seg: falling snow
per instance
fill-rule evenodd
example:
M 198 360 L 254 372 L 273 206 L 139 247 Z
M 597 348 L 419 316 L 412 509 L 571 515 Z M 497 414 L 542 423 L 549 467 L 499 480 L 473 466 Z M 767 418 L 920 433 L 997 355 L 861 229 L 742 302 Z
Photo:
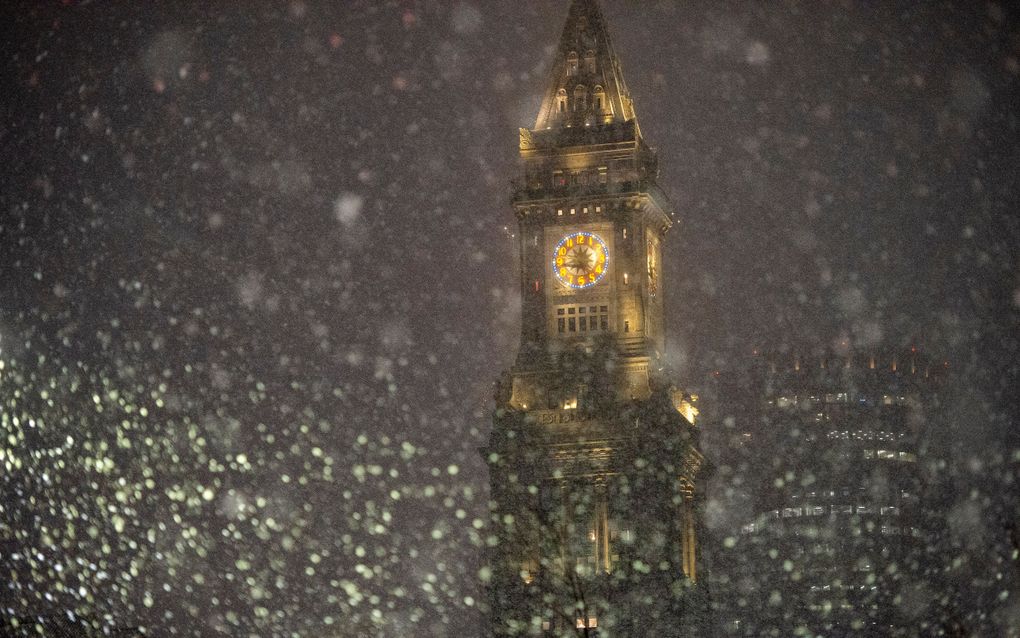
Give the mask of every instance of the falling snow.
M 9 73 L 0 115 L 4 184 L 0 192 L 0 635 L 48 636 L 73 623 L 101 636 L 120 628 L 154 636 L 485 636 L 492 534 L 484 446 L 491 420 L 493 382 L 514 363 L 521 299 L 508 181 L 515 173 L 519 127 L 533 125 L 566 8 L 565 1 L 291 1 L 244 3 L 20 3 L 0 50 Z M 604 1 L 645 135 L 658 146 L 661 184 L 675 204 L 679 224 L 664 247 L 662 280 L 671 343 L 663 355 L 708 402 L 718 380 L 743 369 L 758 347 L 786 355 L 920 348 L 946 374 L 918 465 L 939 487 L 937 556 L 923 566 L 938 578 L 904 594 L 898 608 L 957 636 L 1008 636 L 1020 633 L 1020 443 L 1016 428 L 1020 319 L 1018 152 L 1020 18 L 1007 2 L 882 6 L 860 2 L 712 3 Z M 774 477 L 770 490 L 790 489 L 777 448 L 759 465 L 746 465 L 743 423 L 730 405 L 706 406 L 701 426 L 714 473 L 705 493 L 706 559 L 743 548 L 740 530 L 760 515 L 751 483 Z M 789 610 L 798 636 L 797 603 L 779 587 L 762 589 L 761 608 Z M 757 589 L 752 573 L 736 575 L 737 589 Z M 797 566 L 776 553 L 775 568 L 796 574 Z M 793 483 L 816 480 L 798 467 Z

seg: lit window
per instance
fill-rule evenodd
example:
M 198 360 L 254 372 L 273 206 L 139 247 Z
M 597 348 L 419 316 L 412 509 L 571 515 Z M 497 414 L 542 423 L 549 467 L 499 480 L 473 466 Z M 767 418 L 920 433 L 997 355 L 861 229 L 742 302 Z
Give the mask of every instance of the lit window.
M 599 184 L 606 184 L 608 181 L 608 167 L 600 167 L 598 170 Z M 600 210 L 596 212 L 601 212 Z
M 567 59 L 567 71 L 569 76 L 576 76 L 578 72 L 579 60 L 577 52 L 570 52 Z
M 629 285 L 629 273 L 624 273 L 623 277 L 623 281 L 624 285 Z
M 608 306 L 561 306 L 556 308 L 558 333 L 562 334 L 569 332 L 594 332 L 608 330 Z M 576 329 L 572 327 L 572 322 L 576 322 Z
M 624 324 L 624 331 L 625 333 L 629 333 L 630 331 L 630 323 L 629 321 L 625 321 Z
M 587 73 L 591 74 L 595 73 L 596 69 L 596 56 L 594 50 L 588 50 L 585 55 L 585 64 Z

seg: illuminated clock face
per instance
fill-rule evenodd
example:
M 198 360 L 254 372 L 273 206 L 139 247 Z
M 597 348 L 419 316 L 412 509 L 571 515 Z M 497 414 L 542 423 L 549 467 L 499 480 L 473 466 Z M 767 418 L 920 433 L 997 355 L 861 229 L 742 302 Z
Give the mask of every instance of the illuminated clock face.
M 609 261 L 609 253 L 605 242 L 597 235 L 587 232 L 578 232 L 563 237 L 554 250 L 553 270 L 558 280 L 565 285 L 575 289 L 584 289 L 594 286 L 602 280 L 608 271 Z

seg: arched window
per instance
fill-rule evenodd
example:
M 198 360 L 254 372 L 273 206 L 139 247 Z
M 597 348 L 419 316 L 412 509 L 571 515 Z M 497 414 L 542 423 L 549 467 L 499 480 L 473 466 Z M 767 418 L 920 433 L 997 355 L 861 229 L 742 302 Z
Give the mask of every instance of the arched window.
M 594 90 L 594 108 L 597 113 L 603 113 L 606 109 L 605 90 L 600 86 L 596 86 Z
M 587 73 L 592 74 L 596 73 L 596 53 L 592 50 L 588 50 L 585 55 L 585 68 Z
M 574 91 L 574 112 L 581 112 L 585 111 L 587 107 L 586 103 L 587 91 L 583 85 L 578 85 Z
M 567 66 L 568 76 L 572 77 L 577 75 L 578 71 L 579 62 L 578 53 L 571 51 L 567 58 Z
M 567 93 L 565 89 L 560 89 L 557 94 L 557 111 L 561 114 L 566 113 L 567 109 Z

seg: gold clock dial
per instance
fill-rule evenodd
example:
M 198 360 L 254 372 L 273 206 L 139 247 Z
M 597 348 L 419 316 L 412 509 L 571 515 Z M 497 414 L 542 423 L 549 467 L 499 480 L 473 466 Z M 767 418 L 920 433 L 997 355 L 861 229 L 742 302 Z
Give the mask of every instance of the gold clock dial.
M 605 243 L 598 235 L 588 232 L 576 232 L 563 237 L 554 250 L 553 265 L 554 274 L 561 283 L 575 289 L 584 289 L 592 287 L 601 281 L 608 271 L 609 261 L 609 252 Z

